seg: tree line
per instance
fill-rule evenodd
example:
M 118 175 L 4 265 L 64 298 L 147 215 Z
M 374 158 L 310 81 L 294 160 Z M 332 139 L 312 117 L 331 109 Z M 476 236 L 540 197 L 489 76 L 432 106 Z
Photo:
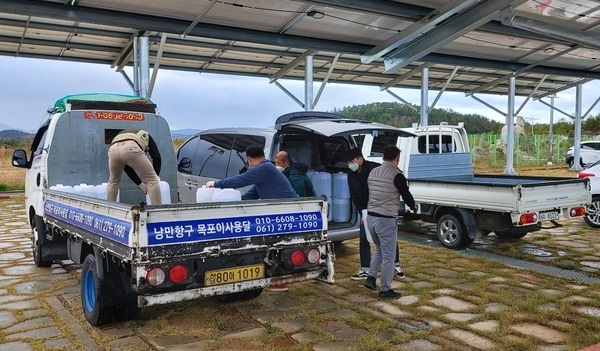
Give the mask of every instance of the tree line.
M 398 102 L 376 102 L 367 104 L 338 108 L 334 108 L 332 112 L 351 118 L 387 124 L 397 127 L 409 127 L 420 121 L 419 105 L 408 105 Z M 430 126 L 444 122 L 451 124 L 463 123 L 468 134 L 500 134 L 504 124 L 477 114 L 463 114 L 450 109 L 433 108 L 427 116 Z M 573 120 L 562 118 L 553 124 L 553 134 L 572 136 L 574 132 L 574 125 Z M 583 120 L 581 133 L 593 135 L 600 134 L 600 114 L 593 117 L 588 117 Z M 533 126 L 533 134 L 549 134 L 549 124 L 540 123 Z M 531 124 L 525 122 L 525 134 L 532 134 Z

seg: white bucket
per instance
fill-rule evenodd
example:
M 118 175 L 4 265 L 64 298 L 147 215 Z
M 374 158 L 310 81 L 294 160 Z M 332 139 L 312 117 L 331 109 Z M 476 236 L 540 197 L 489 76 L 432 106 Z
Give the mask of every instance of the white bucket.
M 333 181 L 332 186 L 333 190 L 332 195 L 333 198 L 344 199 L 350 199 L 350 194 L 348 184 L 348 178 L 347 174 L 343 172 L 340 172 L 333 175 Z
M 230 188 L 225 188 L 220 191 L 213 194 L 212 200 L 215 202 L 240 201 L 241 199 L 241 192 L 238 190 Z
M 159 186 L 160 184 L 160 189 L 162 201 L 162 204 L 171 204 L 170 185 L 165 181 L 160 181 Z M 149 194 L 146 194 L 146 201 L 148 205 L 152 205 L 151 203 Z
M 324 195 L 329 199 L 332 195 L 332 187 L 331 174 L 326 172 L 317 172 L 313 174 L 312 180 L 313 186 L 317 195 L 317 196 Z
M 344 223 L 350 221 L 350 199 L 344 198 L 345 199 L 340 199 L 333 197 L 333 222 Z
M 202 186 L 202 187 L 197 189 L 196 196 L 196 201 L 197 203 L 208 202 L 212 202 L 212 197 L 214 193 L 215 188 L 206 188 L 206 186 Z

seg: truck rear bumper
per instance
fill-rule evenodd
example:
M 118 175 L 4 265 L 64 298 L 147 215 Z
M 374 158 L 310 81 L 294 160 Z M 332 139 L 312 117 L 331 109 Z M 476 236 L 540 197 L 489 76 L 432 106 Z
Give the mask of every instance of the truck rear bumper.
M 227 294 L 256 289 L 262 289 L 272 284 L 282 284 L 300 281 L 316 279 L 322 276 L 326 276 L 324 280 L 330 283 L 334 282 L 331 274 L 328 274 L 327 269 L 323 267 L 317 270 L 304 272 L 304 273 L 261 279 L 222 285 L 199 288 L 181 291 L 163 293 L 152 295 L 146 295 L 138 296 L 137 303 L 139 307 L 145 307 L 182 301 Z

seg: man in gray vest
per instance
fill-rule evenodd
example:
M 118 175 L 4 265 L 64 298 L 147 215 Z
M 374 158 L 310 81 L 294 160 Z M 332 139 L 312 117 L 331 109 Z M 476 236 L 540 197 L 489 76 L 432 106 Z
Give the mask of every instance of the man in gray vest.
M 400 151 L 395 145 L 388 145 L 383 148 L 383 161 L 382 165 L 373 169 L 367 179 L 369 194 L 367 209 L 367 225 L 376 248 L 371 259 L 369 274 L 364 284 L 368 289 L 377 290 L 376 279 L 377 273 L 382 265 L 381 280 L 381 288 L 378 296 L 382 299 L 392 299 L 399 298 L 401 294 L 392 290 L 391 285 L 394 273 L 394 261 L 397 248 L 397 225 L 396 221 L 401 196 L 412 211 L 416 213 L 416 204 L 409 190 L 406 178 L 398 168 Z

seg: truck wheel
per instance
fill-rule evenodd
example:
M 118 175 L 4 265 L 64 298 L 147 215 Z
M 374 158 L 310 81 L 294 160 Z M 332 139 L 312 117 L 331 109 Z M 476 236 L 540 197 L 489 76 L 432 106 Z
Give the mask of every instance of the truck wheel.
M 250 300 L 256 298 L 261 295 L 263 290 L 262 288 L 256 289 L 245 291 L 229 294 L 216 296 L 217 300 L 223 303 L 228 303 L 240 301 L 245 301 Z
M 121 303 L 117 305 L 116 310 L 114 314 L 117 321 L 122 322 L 126 321 L 133 320 L 139 316 L 141 309 L 137 305 L 137 300 L 134 301 L 130 301 Z
M 507 240 L 511 240 L 520 239 L 524 237 L 529 233 L 527 232 L 495 232 L 496 236 L 500 239 Z
M 444 247 L 452 249 L 461 249 L 470 245 L 473 241 L 473 239 L 469 238 L 467 231 L 463 223 L 453 214 L 445 214 L 439 218 L 437 226 L 437 234 L 438 238 Z
M 81 298 L 84 315 L 86 319 L 91 325 L 96 326 L 107 323 L 114 314 L 116 306 L 102 306 L 102 279 L 99 278 L 97 272 L 97 261 L 95 255 L 89 254 L 85 259 L 82 266 L 81 281 Z
M 585 222 L 590 226 L 596 228 L 600 228 L 600 195 L 592 195 L 592 201 L 586 208 L 586 214 L 584 218 Z
M 52 260 L 44 260 L 42 251 L 43 249 L 42 244 L 45 240 L 45 225 L 42 217 L 35 214 L 34 219 L 34 225 L 32 228 L 32 252 L 34 263 L 37 267 L 48 267 L 52 264 Z

